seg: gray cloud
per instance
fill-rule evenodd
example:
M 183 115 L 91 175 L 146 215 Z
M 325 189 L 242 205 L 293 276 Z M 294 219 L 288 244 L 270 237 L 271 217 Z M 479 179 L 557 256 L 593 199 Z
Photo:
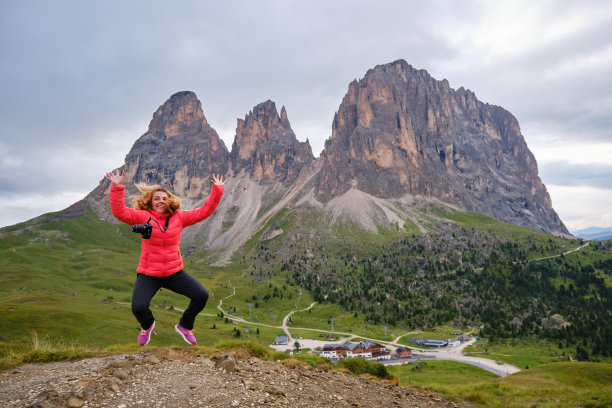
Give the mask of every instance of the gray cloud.
M 576 28 L 544 41 L 516 45 L 519 51 L 488 54 L 490 50 L 476 45 L 480 40 L 472 31 L 491 20 L 492 4 L 486 1 L 449 2 L 440 0 L 425 3 L 417 1 L 311 1 L 215 2 L 185 1 L 170 5 L 163 1 L 47 2 L 0 2 L 0 86 L 4 91 L 0 104 L 0 196 L 50 194 L 87 192 L 97 185 L 104 171 L 119 165 L 133 143 L 145 130 L 154 110 L 176 91 L 193 90 L 201 99 L 206 117 L 230 148 L 237 118 L 245 115 L 257 104 L 269 98 L 286 107 L 294 130 L 301 141 L 308 137 L 316 155 L 331 132 L 331 121 L 351 80 L 362 77 L 369 68 L 401 58 L 441 79 L 448 78 L 453 86 L 473 89 L 481 100 L 502 106 L 517 115 L 529 144 L 531 127 L 554 129 L 562 139 L 612 141 L 609 131 L 612 118 L 612 78 L 608 74 L 612 60 L 606 53 L 612 51 L 612 8 L 597 1 L 540 3 L 539 21 L 524 23 L 536 39 L 552 25 L 575 21 L 575 16 L 600 16 L 576 23 Z M 520 12 L 508 19 L 508 29 L 524 21 Z M 584 169 L 592 185 L 604 186 L 600 177 Z M 536 7 L 526 1 L 517 10 Z M 456 33 L 463 33 L 467 39 L 458 42 Z
M 612 190 L 612 164 L 608 165 L 598 164 L 593 165 L 581 164 L 575 164 L 564 162 L 556 162 L 554 163 L 548 163 L 540 168 L 540 176 L 549 183 L 559 186 L 592 187 Z

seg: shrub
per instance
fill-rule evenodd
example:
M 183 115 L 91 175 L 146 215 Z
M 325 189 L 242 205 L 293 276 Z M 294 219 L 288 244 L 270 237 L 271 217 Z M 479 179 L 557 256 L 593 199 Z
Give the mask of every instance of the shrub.
M 383 379 L 387 379 L 391 378 L 391 376 L 383 364 L 359 358 L 346 358 L 338 362 L 339 367 L 345 368 L 355 375 L 367 374 Z
M 296 356 L 296 358 L 302 361 L 315 368 L 323 365 L 327 365 L 329 364 L 329 360 L 325 359 L 325 358 L 313 355 L 303 354 L 298 355 L 300 356 Z

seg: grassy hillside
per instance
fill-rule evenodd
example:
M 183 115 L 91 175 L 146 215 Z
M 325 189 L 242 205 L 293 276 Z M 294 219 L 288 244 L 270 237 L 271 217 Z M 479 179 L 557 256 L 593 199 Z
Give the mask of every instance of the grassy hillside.
M 212 297 L 195 324 L 199 344 L 211 347 L 235 339 L 270 344 L 281 329 L 267 326 L 279 326 L 284 316 L 295 310 L 289 325 L 295 337 L 319 337 L 322 332 L 297 328 L 317 329 L 329 333 L 334 331 L 387 341 L 414 331 L 432 337 L 455 331 L 470 332 L 485 338 L 468 352 L 530 369 L 521 374 L 558 384 L 575 367 L 590 367 L 571 363 L 563 370 L 553 365 L 571 359 L 609 361 L 610 306 L 612 279 L 612 243 L 604 242 L 584 246 L 580 240 L 569 240 L 506 224 L 475 213 L 454 213 L 434 208 L 422 217 L 429 232 L 422 235 L 413 223 L 372 234 L 358 229 L 350 223 L 332 225 L 321 221 L 321 214 L 307 209 L 282 211 L 274 217 L 236 253 L 230 265 L 210 267 L 207 253 L 191 248 L 184 255 L 186 269 L 206 285 Z M 129 310 L 141 239 L 125 225 L 106 224 L 89 211 L 86 216 L 67 220 L 50 215 L 0 231 L 0 365 L 8 366 L 22 362 L 74 358 L 99 352 L 135 350 L 139 326 Z M 514 379 L 492 379 L 488 373 L 456 363 L 439 362 L 413 370 L 411 366 L 390 369 L 403 383 L 438 389 L 485 406 L 524 406 L 521 401 L 539 401 L 540 395 Z M 188 300 L 163 289 L 152 299 L 157 323 L 151 346 L 182 346 L 182 341 L 172 330 Z M 598 380 L 594 380 L 590 393 L 579 393 L 580 401 L 597 406 L 610 395 L 599 392 Z M 576 385 L 564 383 L 560 402 L 569 401 Z M 610 366 L 602 363 L 593 365 L 603 379 Z M 271 229 L 283 231 L 273 239 L 264 240 L 265 232 Z M 234 315 L 253 323 L 245 324 L 232 321 Z M 222 313 L 216 306 L 223 300 Z
M 235 255 L 234 262 L 223 267 L 209 267 L 204 253 L 194 252 L 185 258 L 186 268 L 205 284 L 212 296 L 204 313 L 217 315 L 216 306 L 223 297 L 224 314 L 239 316 L 256 323 L 278 325 L 284 315 L 294 310 L 291 326 L 331 330 L 330 317 L 334 318 L 334 330 L 384 339 L 383 327 L 388 326 L 388 337 L 413 330 L 421 331 L 445 325 L 462 331 L 483 326 L 476 332 L 486 337 L 501 338 L 534 335 L 559 340 L 560 347 L 575 356 L 579 345 L 588 354 L 606 355 L 600 346 L 609 328 L 609 319 L 604 312 L 609 300 L 611 252 L 603 243 L 586 247 L 565 256 L 560 254 L 582 246 L 580 241 L 563 239 L 520 227 L 507 225 L 478 214 L 443 213 L 451 222 L 438 219 L 440 209 L 430 215 L 429 234 L 423 235 L 411 231 L 388 230 L 381 234 L 370 234 L 346 224 L 330 227 L 317 222 L 318 213 L 284 211 L 278 214 Z M 68 310 L 74 302 L 82 315 L 72 319 L 88 323 L 89 306 L 128 308 L 139 254 L 139 238 L 125 225 L 108 224 L 89 213 L 85 217 L 51 220 L 53 213 L 24 229 L 5 230 L 0 239 L 0 252 L 4 260 L 0 277 L 0 302 L 10 324 L 0 326 L 4 342 L 16 341 L 31 328 L 38 328 L 42 335 L 73 332 L 43 328 L 54 321 L 38 311 L 25 320 L 20 314 L 26 304 L 54 304 L 48 310 Z M 154 299 L 154 304 L 183 309 L 187 300 L 168 291 L 161 291 Z M 282 229 L 283 234 L 263 242 L 262 235 L 269 228 Z M 300 312 L 314 301 L 319 303 L 314 309 Z M 593 330 L 592 336 L 582 336 L 589 330 Z M 582 337 L 588 337 L 586 348 Z
M 584 406 L 589 407 L 607 407 L 612 405 L 612 363 L 558 363 L 546 364 L 503 378 L 497 378 L 464 364 L 452 362 L 429 362 L 420 366 L 412 365 L 389 367 L 389 372 L 397 377 L 401 385 L 412 385 L 443 392 L 448 396 L 474 403 L 481 407 L 502 408 L 526 408 L 535 406 L 545 408 L 554 408 Z
M 67 220 L 60 219 L 31 226 L 24 230 L 3 231 L 0 240 L 0 255 L 3 260 L 0 269 L 0 358 L 7 361 L 8 355 L 30 350 L 34 343 L 47 344 L 50 349 L 69 347 L 97 351 L 119 346 L 133 346 L 140 329 L 130 310 L 131 297 L 140 248 L 140 237 L 130 231 L 129 226 L 109 224 L 98 220 L 92 212 L 83 217 Z M 240 338 L 258 340 L 270 344 L 280 330 L 260 326 L 235 324 L 217 316 L 216 306 L 221 298 L 230 294 L 233 290 L 227 283 L 233 281 L 240 282 L 240 298 L 259 288 L 242 279 L 240 266 L 225 268 L 221 271 L 202 266 L 200 260 L 186 258 L 188 270 L 204 283 L 211 293 L 211 298 L 202 315 L 198 318 L 196 331 L 199 343 L 210 345 L 236 337 L 236 330 L 240 330 Z M 152 342 L 159 346 L 176 345 L 180 339 L 173 329 L 180 316 L 178 309 L 186 308 L 188 299 L 162 289 L 153 299 L 157 324 Z M 265 313 L 256 313 L 251 320 L 272 323 L 272 318 Z M 288 312 L 292 305 L 277 308 L 279 313 Z
M 315 310 L 295 315 L 294 323 L 298 328 L 307 323 L 319 329 L 329 328 L 329 320 L 333 315 L 337 331 L 362 330 L 381 332 L 381 326 L 396 327 L 395 332 L 415 330 L 423 331 L 444 325 L 466 331 L 476 328 L 475 334 L 493 339 L 537 337 L 555 342 L 570 355 L 581 360 L 607 358 L 612 352 L 608 339 L 612 333 L 612 320 L 609 313 L 611 296 L 612 254 L 610 242 L 586 244 L 579 240 L 556 237 L 522 227 L 508 225 L 476 213 L 450 213 L 436 208 L 429 215 L 428 234 L 420 234 L 413 231 L 388 230 L 378 235 L 354 229 L 351 222 L 335 227 L 317 221 L 317 213 L 293 213 L 295 228 L 274 239 L 243 248 L 242 258 L 249 266 L 245 272 L 256 281 L 285 277 L 286 284 L 306 288 L 320 305 L 317 309 L 330 308 L 321 314 Z M 438 218 L 442 213 L 447 219 Z

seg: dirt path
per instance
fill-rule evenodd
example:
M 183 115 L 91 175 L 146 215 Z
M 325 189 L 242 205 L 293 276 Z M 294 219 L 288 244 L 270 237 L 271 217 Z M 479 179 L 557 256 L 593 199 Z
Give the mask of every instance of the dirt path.
M 288 326 L 288 322 L 289 318 L 293 315 L 293 313 L 300 311 L 305 311 L 310 309 L 318 302 L 313 302 L 307 307 L 303 309 L 295 311 L 292 311 L 286 315 L 283 319 L 281 327 L 285 333 L 288 337 L 289 341 L 289 344 L 292 344 L 293 339 L 290 334 Z M 309 330 L 311 329 L 307 329 L 305 330 Z
M 223 300 L 227 299 L 235 295 L 236 293 L 236 289 L 237 288 L 233 287 L 233 293 L 220 299 L 218 306 L 217 304 L 217 309 L 221 311 L 224 315 L 226 314 L 223 310 L 222 308 Z M 229 284 L 230 284 L 229 280 L 228 283 Z
M 559 257 L 562 255 L 564 256 L 577 251 L 589 245 L 588 241 L 587 243 L 583 244 L 583 245 L 571 250 L 564 252 L 561 254 L 544 257 L 532 259 L 533 260 L 529 260 L 529 262 L 542 260 L 546 259 L 550 259 Z

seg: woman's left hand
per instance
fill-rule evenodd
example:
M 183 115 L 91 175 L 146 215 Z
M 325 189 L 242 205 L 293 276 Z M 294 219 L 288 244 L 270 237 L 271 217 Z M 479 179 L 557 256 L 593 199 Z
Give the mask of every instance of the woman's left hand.
M 217 175 L 213 174 L 212 177 L 212 181 L 214 185 L 224 185 L 226 181 L 223 177 L 222 175 Z
M 117 186 L 122 185 L 125 179 L 125 170 L 123 170 L 120 174 L 119 169 L 116 169 L 112 172 L 107 172 L 105 176 L 105 178 L 111 181 L 113 185 Z

